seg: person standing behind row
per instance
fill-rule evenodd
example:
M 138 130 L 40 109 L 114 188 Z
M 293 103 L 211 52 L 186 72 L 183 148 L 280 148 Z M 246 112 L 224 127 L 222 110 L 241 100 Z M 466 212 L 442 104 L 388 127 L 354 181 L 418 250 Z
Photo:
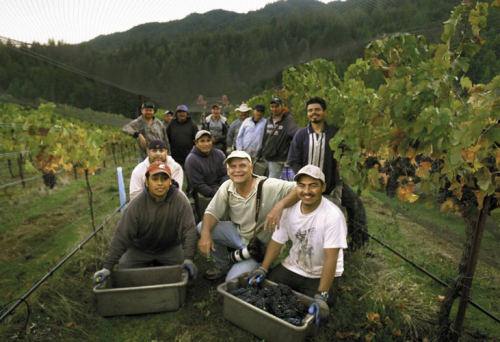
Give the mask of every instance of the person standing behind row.
M 137 139 L 139 152 L 142 159 L 143 160 L 147 158 L 147 146 L 152 140 L 159 139 L 164 141 L 169 151 L 171 151 L 168 138 L 164 126 L 162 122 L 154 116 L 155 112 L 155 106 L 153 102 L 147 101 L 141 105 L 141 116 L 123 127 L 123 133 L 131 136 Z
M 173 111 L 169 110 L 168 109 L 165 113 L 164 120 L 163 118 L 163 123 L 165 127 L 166 129 L 172 120 L 174 115 Z
M 252 108 L 249 108 L 246 103 L 242 103 L 240 107 L 234 110 L 239 113 L 239 118 L 233 121 L 229 128 L 227 136 L 227 148 L 226 153 L 229 154 L 236 149 L 236 142 L 242 123 L 247 119 Z
M 189 114 L 188 107 L 184 105 L 179 105 L 173 118 L 166 130 L 168 138 L 171 142 L 171 154 L 175 161 L 180 164 L 184 168 L 186 158 L 194 145 L 195 136 L 198 131 L 198 127 L 194 121 L 191 118 Z
M 293 139 L 288 156 L 287 162 L 292 168 L 294 172 L 298 172 L 300 168 L 310 164 L 318 167 L 325 173 L 327 186 L 324 193 L 330 199 L 339 206 L 340 204 L 346 208 L 348 231 L 350 235 L 360 230 L 363 234 L 358 235 L 362 238 L 353 240 L 353 247 L 357 247 L 368 242 L 368 231 L 366 213 L 363 202 L 359 199 L 354 191 L 349 184 L 341 181 L 337 166 L 337 161 L 333 158 L 334 152 L 330 147 L 330 140 L 338 133 L 338 128 L 334 126 L 330 125 L 326 122 L 327 109 L 326 102 L 321 98 L 315 97 L 308 100 L 306 107 L 307 114 L 310 122 L 306 128 L 299 130 Z
M 219 149 L 225 153 L 227 147 L 226 142 L 227 135 L 229 128 L 226 117 L 222 116 L 220 108 L 218 104 L 213 104 L 211 110 L 212 114 L 206 117 L 202 124 L 202 129 L 210 132 L 214 140 L 213 147 Z
M 254 162 L 261 147 L 262 145 L 262 138 L 264 134 L 265 129 L 267 120 L 263 119 L 265 112 L 265 105 L 256 105 L 254 111 L 253 117 L 248 118 L 244 120 L 239 130 L 238 135 L 236 139 L 236 149 L 241 150 L 247 152 L 251 157 Z
M 266 131 L 265 131 L 263 139 L 261 152 L 259 153 L 259 157 L 263 157 L 267 161 L 269 169 L 269 178 L 280 178 L 287 158 L 291 142 L 298 129 L 288 108 L 282 105 L 282 99 L 275 97 L 270 102 L 270 107 L 272 116 L 267 119 Z

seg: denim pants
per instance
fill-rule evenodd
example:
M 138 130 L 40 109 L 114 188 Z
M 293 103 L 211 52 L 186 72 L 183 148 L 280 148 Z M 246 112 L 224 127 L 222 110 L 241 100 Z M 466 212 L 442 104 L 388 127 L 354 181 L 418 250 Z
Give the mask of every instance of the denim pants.
M 164 266 L 181 265 L 184 260 L 184 251 L 181 244 L 174 246 L 160 254 L 151 254 L 138 250 L 130 248 L 123 254 L 119 261 L 120 269 L 136 268 L 151 267 L 149 266 L 159 265 Z
M 210 256 L 215 259 L 217 268 L 222 268 L 229 265 L 228 252 L 226 246 L 235 249 L 240 249 L 246 247 L 238 233 L 236 225 L 230 221 L 219 221 L 211 232 L 211 236 L 214 242 L 214 247 L 216 251 L 210 251 Z M 244 261 L 234 264 L 229 271 L 226 277 L 226 281 L 235 278 L 244 273 L 252 271 L 261 265 L 253 259 L 249 259 Z M 202 223 L 200 222 L 197 227 L 198 230 L 198 234 L 201 234 Z
M 269 174 L 269 178 L 274 178 L 281 179 L 281 177 L 284 167 L 284 162 L 276 162 L 268 161 Z

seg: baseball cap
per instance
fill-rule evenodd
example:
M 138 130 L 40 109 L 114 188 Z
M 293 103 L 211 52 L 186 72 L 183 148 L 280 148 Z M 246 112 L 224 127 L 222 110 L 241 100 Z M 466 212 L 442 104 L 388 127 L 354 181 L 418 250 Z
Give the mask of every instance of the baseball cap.
M 263 112 L 265 112 L 265 106 L 260 104 L 255 106 L 255 110 Z
M 168 149 L 166 144 L 163 140 L 157 139 L 151 141 L 148 146 L 149 149 Z
M 173 111 L 169 110 L 167 110 L 166 112 L 165 110 L 165 115 L 170 114 L 174 115 L 172 114 L 174 114 Z
M 157 161 L 149 165 L 148 169 L 147 167 L 146 175 L 148 174 L 151 176 L 160 173 L 164 173 L 168 175 L 170 179 L 171 177 L 171 171 L 167 164 L 166 163 Z
M 142 108 L 151 108 L 155 109 L 155 107 L 154 103 L 150 101 L 147 101 L 143 103 L 141 107 Z
M 233 151 L 224 161 L 224 165 L 228 163 L 230 159 L 235 158 L 239 158 L 246 159 L 250 161 L 251 164 L 252 162 L 252 160 L 249 154 L 244 151 L 236 150 L 237 151 Z
M 211 106 L 212 109 L 215 108 L 215 107 L 220 108 L 219 104 L 215 103 Z
M 197 132 L 195 136 L 195 141 L 197 141 L 204 135 L 210 135 L 208 136 L 212 137 L 211 133 L 209 131 L 205 130 L 201 130 Z
M 298 171 L 294 178 L 294 181 L 298 181 L 301 175 L 307 175 L 313 178 L 320 180 L 324 183 L 325 183 L 325 176 L 323 172 L 322 172 L 320 168 L 314 165 L 306 165 Z
M 180 111 L 182 111 L 189 112 L 188 107 L 185 105 L 179 105 L 176 110 L 176 113 Z
M 275 97 L 271 99 L 270 104 L 275 103 L 281 106 L 282 104 L 282 100 L 280 98 L 276 97 Z

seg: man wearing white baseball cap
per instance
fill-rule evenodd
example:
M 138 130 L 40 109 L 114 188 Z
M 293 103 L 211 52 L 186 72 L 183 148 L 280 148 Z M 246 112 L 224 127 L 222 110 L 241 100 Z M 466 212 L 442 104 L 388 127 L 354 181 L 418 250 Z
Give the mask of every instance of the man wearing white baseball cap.
M 319 308 L 319 316 L 324 319 L 329 318 L 329 308 L 335 304 L 338 288 L 339 280 L 343 272 L 343 249 L 347 249 L 347 228 L 345 218 L 341 210 L 329 200 L 323 198 L 322 193 L 326 189 L 325 176 L 321 169 L 313 165 L 305 165 L 296 175 L 294 179 L 297 183 L 296 191 L 300 201 L 291 207 L 284 210 L 280 225 L 280 229 L 274 232 L 261 267 L 253 271 L 251 281 L 260 282 L 267 278 L 275 282 L 289 285 L 292 289 L 314 298 Z M 292 246 L 288 257 L 279 265 L 273 269 L 269 269 L 273 262 L 278 256 L 283 246 L 288 240 L 292 240 Z
M 263 247 L 269 243 L 273 231 L 278 228 L 283 209 L 296 203 L 299 199 L 293 190 L 295 183 L 276 179 L 267 179 L 253 174 L 253 166 L 251 157 L 245 151 L 234 151 L 224 160 L 230 180 L 223 183 L 205 211 L 202 222 L 197 226 L 200 234 L 199 249 L 205 256 L 214 258 L 216 262 L 216 267 L 207 271 L 205 278 L 210 279 L 217 279 L 227 274 L 226 281 L 258 267 L 264 255 Z M 228 257 L 227 247 L 237 250 Z

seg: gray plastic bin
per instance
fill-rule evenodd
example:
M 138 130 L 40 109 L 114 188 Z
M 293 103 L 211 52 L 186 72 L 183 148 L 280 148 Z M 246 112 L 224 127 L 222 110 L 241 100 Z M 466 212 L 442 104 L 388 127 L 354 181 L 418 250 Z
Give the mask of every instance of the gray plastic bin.
M 224 318 L 245 330 L 269 342 L 276 341 L 299 342 L 303 341 L 308 336 L 313 336 L 317 334 L 318 327 L 314 322 L 314 316 L 309 314 L 304 318 L 302 326 L 295 326 L 248 303 L 230 294 L 230 292 L 247 285 L 249 277 L 247 273 L 237 278 L 228 281 L 218 286 L 218 292 L 224 296 L 224 301 L 223 312 Z M 312 305 L 313 299 L 300 293 L 292 291 L 306 306 Z M 264 280 L 263 287 L 276 286 L 277 284 L 268 280 Z
M 94 287 L 93 291 L 97 297 L 99 314 L 104 317 L 111 316 L 139 314 L 178 310 L 184 304 L 186 295 L 186 287 L 188 280 L 188 271 L 180 269 L 180 266 L 164 266 L 160 267 L 155 267 L 132 269 L 117 270 L 112 272 L 111 277 L 101 284 Z

